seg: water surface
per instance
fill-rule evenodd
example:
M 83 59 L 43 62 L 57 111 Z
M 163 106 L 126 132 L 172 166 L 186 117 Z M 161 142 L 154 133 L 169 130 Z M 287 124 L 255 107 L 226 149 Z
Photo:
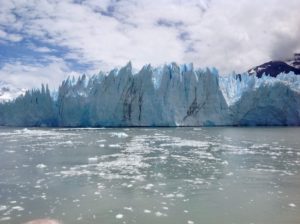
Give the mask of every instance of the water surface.
M 300 128 L 176 128 L 88 129 L 24 129 L 0 128 L 0 223 L 18 224 L 36 218 L 49 217 L 61 220 L 66 224 L 81 223 L 95 224 L 128 223 L 148 224 L 156 223 L 169 224 L 180 223 L 241 224 L 245 223 L 266 224 L 293 224 L 300 223 Z

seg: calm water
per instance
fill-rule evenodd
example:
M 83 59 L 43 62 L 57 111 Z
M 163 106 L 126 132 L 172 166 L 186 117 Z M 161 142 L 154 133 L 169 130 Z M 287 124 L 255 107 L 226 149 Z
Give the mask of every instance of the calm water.
M 154 223 L 173 224 L 177 223 L 196 224 L 258 223 L 265 224 L 295 224 L 300 222 L 300 128 L 189 128 L 115 129 L 15 129 L 1 128 L 0 136 L 0 223 L 18 224 L 36 218 L 49 217 L 61 220 L 66 224 L 80 223 L 97 224 L 128 223 L 147 224 Z

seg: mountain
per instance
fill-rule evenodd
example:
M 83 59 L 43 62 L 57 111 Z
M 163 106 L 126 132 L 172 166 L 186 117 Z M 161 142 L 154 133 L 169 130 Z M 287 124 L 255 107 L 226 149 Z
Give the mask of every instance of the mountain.
M 287 59 L 285 62 L 289 65 L 298 69 L 300 69 L 300 53 L 295 53 L 294 56 L 294 58 Z
M 9 83 L 2 81 L 0 81 L 0 103 L 2 102 L 6 102 L 12 100 L 25 93 L 26 90 L 25 89 L 21 89 L 16 87 Z
M 27 91 L 24 95 L 12 102 L 0 105 L 0 125 L 13 126 L 50 126 L 69 127 L 156 126 L 228 126 L 285 125 L 300 125 L 300 76 L 291 71 L 282 74 L 280 69 L 277 74 L 272 76 L 258 76 L 246 73 L 238 75 L 234 74 L 222 77 L 215 68 L 195 69 L 193 65 L 178 65 L 174 63 L 155 68 L 150 65 L 146 65 L 138 72 L 133 71 L 131 63 L 129 63 L 121 69 L 115 69 L 108 73 L 91 77 L 82 76 L 76 80 L 70 78 L 62 82 L 56 97 L 52 97 L 48 88 L 43 86 L 40 90 Z
M 288 73 L 292 72 L 297 75 L 300 75 L 300 69 L 292 66 L 282 61 L 271 61 L 255 67 L 247 71 L 251 75 L 255 75 L 260 78 L 265 74 L 266 75 L 273 77 L 275 77 L 281 73 Z

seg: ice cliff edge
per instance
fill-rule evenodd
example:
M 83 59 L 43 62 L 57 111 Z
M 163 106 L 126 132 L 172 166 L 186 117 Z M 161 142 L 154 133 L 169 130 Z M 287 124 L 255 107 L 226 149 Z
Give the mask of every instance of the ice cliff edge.
M 300 126 L 300 76 L 291 71 L 287 73 L 279 73 L 274 77 L 263 74 L 259 77 L 248 73 L 236 75 L 220 76 L 216 69 L 194 69 L 192 64 L 180 66 L 174 63 L 157 68 L 147 65 L 138 72 L 133 72 L 132 65 L 130 63 L 118 70 L 113 70 L 107 74 L 96 75 L 89 78 L 85 75 L 76 80 L 68 79 L 63 82 L 59 88 L 57 98 L 52 98 L 48 87 L 43 86 L 40 90 L 32 90 L 12 101 L 0 104 L 0 126 L 38 126 L 61 127 L 88 127 L 111 126 L 228 126 L 283 125 Z

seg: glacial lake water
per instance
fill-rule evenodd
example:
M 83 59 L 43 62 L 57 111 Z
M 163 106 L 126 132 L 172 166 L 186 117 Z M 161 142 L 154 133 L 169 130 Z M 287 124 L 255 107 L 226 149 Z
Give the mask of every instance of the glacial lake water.
M 0 128 L 0 224 L 19 224 L 37 218 L 51 217 L 60 220 L 66 224 L 102 224 L 125 223 L 150 224 L 154 223 L 171 224 L 284 224 L 296 224 L 300 222 L 300 128 L 159 128 L 73 129 L 28 129 Z

